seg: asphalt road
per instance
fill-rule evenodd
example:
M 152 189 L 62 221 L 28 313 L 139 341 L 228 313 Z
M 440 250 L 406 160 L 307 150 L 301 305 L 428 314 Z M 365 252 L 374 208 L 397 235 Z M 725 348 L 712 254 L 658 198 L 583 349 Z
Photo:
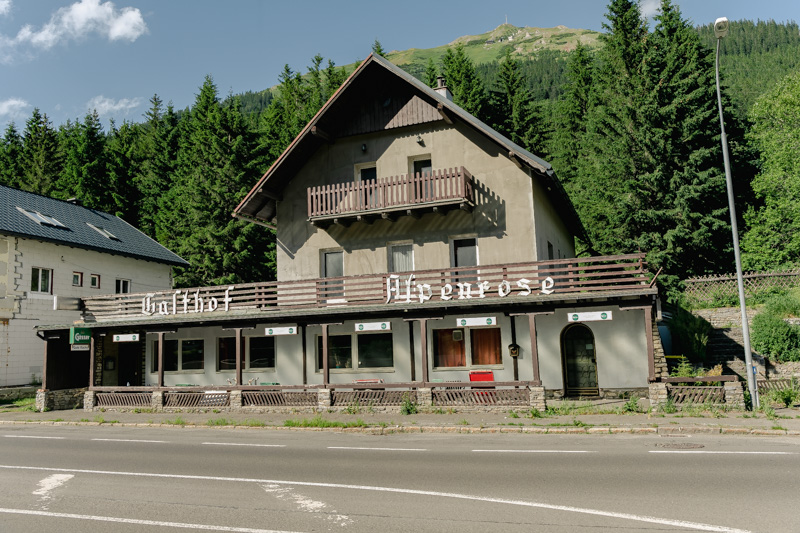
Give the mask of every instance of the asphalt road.
M 188 531 L 193 530 L 253 532 L 280 531 L 404 532 L 409 531 L 465 532 L 746 531 L 770 532 L 800 531 L 797 497 L 800 486 L 800 444 L 796 438 L 771 437 L 586 435 L 438 434 L 403 434 L 384 436 L 327 432 L 197 428 L 61 427 L 31 425 L 0 427 L 0 532 L 11 533 L 39 530 L 66 532 Z

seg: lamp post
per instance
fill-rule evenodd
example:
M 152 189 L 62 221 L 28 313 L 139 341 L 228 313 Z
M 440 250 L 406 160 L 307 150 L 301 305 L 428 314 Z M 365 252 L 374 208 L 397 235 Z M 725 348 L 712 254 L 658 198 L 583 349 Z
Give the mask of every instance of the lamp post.
M 716 85 L 721 131 L 721 139 L 731 223 L 740 307 L 741 311 L 742 326 L 748 390 L 750 395 L 753 408 L 759 408 L 759 403 L 755 372 L 752 363 L 752 355 L 750 342 L 749 325 L 746 309 L 742 269 L 738 233 L 738 229 L 734 198 L 727 139 L 725 131 L 720 86 L 719 59 L 720 42 L 728 34 L 729 24 L 727 17 L 717 18 L 714 24 L 714 31 L 717 39 L 716 56 Z

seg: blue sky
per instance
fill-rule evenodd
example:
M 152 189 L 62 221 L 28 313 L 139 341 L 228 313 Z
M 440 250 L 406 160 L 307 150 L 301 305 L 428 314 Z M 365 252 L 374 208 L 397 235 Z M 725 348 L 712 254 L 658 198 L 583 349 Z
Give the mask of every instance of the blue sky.
M 97 109 L 107 126 L 107 119 L 140 121 L 153 93 L 181 108 L 191 105 L 206 74 L 212 75 L 222 95 L 263 89 L 276 84 L 284 63 L 303 71 L 317 52 L 341 66 L 367 56 L 376 37 L 386 49 L 428 48 L 448 43 L 459 36 L 487 32 L 507 20 L 516 26 L 584 28 L 601 31 L 607 4 L 605 0 L 458 0 L 385 2 L 374 0 L 331 1 L 185 0 L 0 0 L 0 128 L 14 120 L 20 132 L 35 106 L 43 110 L 56 126 L 70 119 L 81 119 L 90 109 Z M 686 18 L 698 25 L 718 18 L 787 21 L 800 21 L 800 3 L 796 0 L 676 0 Z M 658 0 L 643 0 L 643 10 L 650 15 L 658 5 Z

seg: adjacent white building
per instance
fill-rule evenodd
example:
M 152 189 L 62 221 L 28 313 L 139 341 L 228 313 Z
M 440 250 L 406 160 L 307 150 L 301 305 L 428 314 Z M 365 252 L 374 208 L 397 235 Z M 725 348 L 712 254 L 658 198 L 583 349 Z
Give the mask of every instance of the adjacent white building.
M 44 344 L 37 336 L 33 328 L 39 324 L 69 323 L 80 319 L 81 315 L 77 307 L 78 298 L 106 294 L 165 290 L 172 286 L 172 267 L 188 265 L 185 261 L 118 217 L 69 202 L 0 186 L 0 387 L 42 382 Z

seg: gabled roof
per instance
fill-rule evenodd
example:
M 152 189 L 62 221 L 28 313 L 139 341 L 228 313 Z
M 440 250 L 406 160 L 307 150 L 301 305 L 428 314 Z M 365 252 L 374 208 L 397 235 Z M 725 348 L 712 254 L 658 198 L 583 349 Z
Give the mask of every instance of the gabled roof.
M 0 185 L 0 233 L 80 248 L 178 266 L 189 266 L 187 262 L 118 217 L 72 203 Z
M 382 57 L 372 54 L 364 60 L 325 104 L 268 170 L 235 209 L 233 216 L 252 221 L 271 223 L 276 213 L 276 201 L 281 199 L 284 187 L 322 144 L 326 142 L 326 132 L 334 131 L 341 118 L 358 106 L 362 90 L 370 91 L 376 86 L 387 83 L 387 79 L 396 84 L 399 79 L 417 96 L 440 110 L 449 120 L 463 123 L 495 143 L 521 166 L 531 169 L 532 176 L 538 179 L 566 225 L 573 234 L 587 242 L 588 236 L 572 203 L 550 164 L 502 135 L 411 75 Z

